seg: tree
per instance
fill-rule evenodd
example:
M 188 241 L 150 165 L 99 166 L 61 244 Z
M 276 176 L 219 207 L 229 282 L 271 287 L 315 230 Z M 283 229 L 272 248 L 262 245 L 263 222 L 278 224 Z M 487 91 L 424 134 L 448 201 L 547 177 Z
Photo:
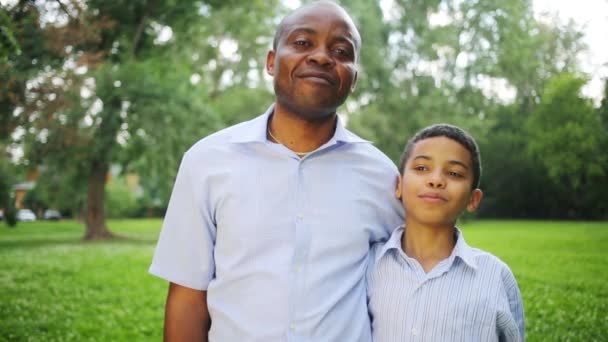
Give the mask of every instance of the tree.
M 15 125 L 25 132 L 21 138 L 26 154 L 25 164 L 44 164 L 46 174 L 64 172 L 73 186 L 65 190 L 77 193 L 86 192 L 83 214 L 86 225 L 85 239 L 107 238 L 113 236 L 106 226 L 104 209 L 106 177 L 111 163 L 122 163 L 124 170 L 139 170 L 145 180 L 149 176 L 160 183 L 159 195 L 165 197 L 183 150 L 197 139 L 226 125 L 205 100 L 211 97 L 203 94 L 219 95 L 225 86 L 221 79 L 210 78 L 204 82 L 193 82 L 192 77 L 201 67 L 202 61 L 194 62 L 192 51 L 184 47 L 193 28 L 205 28 L 209 13 L 222 13 L 223 6 L 230 6 L 233 2 L 165 1 L 78 1 L 19 3 L 9 11 L 25 54 L 8 60 L 8 64 L 41 65 L 26 72 L 5 65 L 9 77 L 21 80 L 17 90 L 4 107 L 8 112 L 21 111 L 20 120 Z M 260 14 L 274 2 L 253 2 L 242 7 L 239 14 L 225 20 L 235 26 L 256 19 L 251 13 Z M 41 55 L 53 57 L 53 63 L 46 63 L 46 59 L 33 62 L 33 36 L 40 40 L 34 45 L 47 48 Z M 245 78 L 250 69 L 233 72 L 236 80 Z M 249 57 L 243 49 L 240 62 L 247 67 Z M 196 38 L 209 40 L 218 38 L 205 36 L 204 32 Z M 42 25 L 40 17 L 56 19 Z M 32 35 L 27 32 L 34 28 L 41 34 Z M 240 64 L 226 63 L 227 70 Z M 217 53 L 219 47 L 204 50 Z M 228 12 L 224 10 L 224 19 L 228 18 Z M 168 40 L 167 32 L 173 32 Z
M 461 126 L 473 134 L 481 145 L 484 168 L 482 183 L 487 195 L 479 212 L 480 216 L 525 217 L 559 217 L 564 211 L 559 201 L 568 195 L 553 183 L 536 192 L 531 191 L 546 178 L 547 168 L 538 158 L 525 153 L 530 138 L 521 128 L 538 104 L 548 81 L 556 75 L 577 70 L 576 57 L 585 47 L 581 42 L 582 33 L 571 23 L 538 21 L 533 14 L 531 2 L 526 0 L 482 1 L 421 0 L 417 1 L 396 1 L 381 10 L 379 4 L 366 1 L 349 1 L 347 5 L 356 11 L 356 20 L 361 24 L 364 47 L 358 91 L 349 101 L 349 127 L 372 141 L 396 162 L 406 141 L 416 130 L 433 123 L 446 122 Z
M 548 179 L 570 194 L 567 205 L 570 217 L 598 218 L 598 213 L 607 211 L 606 197 L 600 189 L 602 184 L 607 185 L 606 179 L 608 175 L 608 156 L 603 152 L 607 139 L 601 120 L 590 99 L 581 97 L 581 89 L 587 80 L 565 72 L 549 81 L 541 97 L 540 103 L 526 122 L 526 131 L 528 135 L 527 151 L 544 165 L 548 172 Z
M 599 116 L 605 130 L 608 130 L 608 78 L 606 78 L 604 82 L 604 92 L 603 97 L 600 104 L 599 111 Z
M 362 23 L 363 41 L 362 75 L 356 96 L 350 100 L 356 104 L 356 112 L 349 121 L 350 127 L 372 140 L 394 160 L 398 158 L 405 140 L 421 127 L 438 122 L 448 122 L 462 126 L 478 137 L 483 136 L 497 120 L 496 115 L 505 104 L 512 101 L 526 107 L 525 111 L 530 112 L 548 78 L 560 72 L 574 70 L 576 66 L 576 55 L 583 47 L 580 42 L 581 34 L 571 25 L 541 23 L 534 18 L 531 3 L 525 0 L 483 1 L 422 0 L 418 1 L 394 1 L 390 7 L 382 12 L 380 5 L 362 1 L 352 1 L 347 5 L 357 10 L 357 20 Z M 513 99 L 505 99 L 505 93 L 513 93 Z

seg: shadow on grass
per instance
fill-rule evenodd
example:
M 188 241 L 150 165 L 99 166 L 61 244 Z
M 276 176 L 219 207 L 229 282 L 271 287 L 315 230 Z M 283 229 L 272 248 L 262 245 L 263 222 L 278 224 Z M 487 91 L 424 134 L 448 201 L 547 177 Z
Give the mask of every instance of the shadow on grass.
M 136 246 L 149 245 L 153 245 L 157 242 L 155 238 L 145 238 L 120 235 L 115 234 L 114 238 L 101 240 L 84 240 L 80 237 L 68 238 L 42 238 L 20 239 L 0 241 L 0 250 L 17 249 L 30 249 L 65 246 L 79 246 L 102 245 L 131 245 Z

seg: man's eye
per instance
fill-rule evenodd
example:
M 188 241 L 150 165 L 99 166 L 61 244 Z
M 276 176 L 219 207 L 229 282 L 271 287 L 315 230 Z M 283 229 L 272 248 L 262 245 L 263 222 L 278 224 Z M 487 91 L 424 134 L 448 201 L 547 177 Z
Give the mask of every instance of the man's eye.
M 304 40 L 296 40 L 294 43 L 294 45 L 301 46 L 306 46 L 308 45 L 308 41 Z
M 339 55 L 339 56 L 346 57 L 351 57 L 352 55 L 351 51 L 347 49 L 339 47 L 334 49 L 335 53 Z

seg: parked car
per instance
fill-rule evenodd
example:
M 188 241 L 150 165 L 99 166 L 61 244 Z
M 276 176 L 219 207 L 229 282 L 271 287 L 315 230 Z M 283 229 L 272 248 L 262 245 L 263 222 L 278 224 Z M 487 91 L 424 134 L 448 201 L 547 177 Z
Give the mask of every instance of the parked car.
M 22 221 L 36 221 L 36 216 L 32 210 L 28 209 L 19 209 L 17 212 L 17 220 Z
M 43 214 L 43 218 L 46 220 L 57 220 L 61 219 L 61 215 L 59 211 L 51 209 L 47 209 Z

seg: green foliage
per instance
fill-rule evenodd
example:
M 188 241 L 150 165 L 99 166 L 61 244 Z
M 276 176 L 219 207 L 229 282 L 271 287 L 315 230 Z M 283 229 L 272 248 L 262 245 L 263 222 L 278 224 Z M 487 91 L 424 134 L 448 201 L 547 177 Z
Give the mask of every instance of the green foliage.
M 15 227 L 17 224 L 17 219 L 16 214 L 17 216 L 17 210 L 14 205 L 14 203 L 10 203 L 5 207 L 4 212 L 4 219 L 8 227 Z
M 19 44 L 17 42 L 14 36 L 12 27 L 11 22 L 8 16 L 5 11 L 0 11 L 0 61 L 6 61 L 9 54 L 19 54 L 20 52 Z
M 115 178 L 117 179 L 112 179 L 106 187 L 106 201 L 105 205 L 106 215 L 110 218 L 123 218 L 134 217 L 140 210 L 138 200 L 133 192 L 134 190 L 129 188 L 127 184 L 123 178 Z
M 161 220 L 113 220 L 109 222 L 111 229 L 125 238 L 109 242 L 85 243 L 80 240 L 81 229 L 75 221 L 63 220 L 56 222 L 23 223 L 17 230 L 0 229 L 0 267 L 3 271 L 0 281 L 0 292 L 4 295 L 0 305 L 0 340 L 59 340 L 64 341 L 101 340 L 106 341 L 161 340 L 164 305 L 167 283 L 147 274 L 155 243 L 161 224 Z M 461 225 L 468 244 L 494 253 L 508 264 L 514 273 L 523 296 L 526 319 L 527 341 L 565 340 L 582 341 L 602 340 L 608 333 L 608 322 L 605 318 L 608 311 L 608 302 L 604 301 L 608 286 L 602 277 L 608 258 L 604 249 L 608 242 L 608 223 L 529 221 L 474 221 Z
M 608 79 L 607 77 L 604 81 L 604 91 L 603 98 L 602 98 L 599 110 L 599 114 L 604 130 L 608 130 Z
M 287 10 L 283 1 L 126 1 L 88 0 L 85 7 L 75 0 L 56 1 L 19 1 L 7 11 L 6 21 L 21 49 L 21 55 L 11 54 L 0 63 L 0 113 L 0 141 L 9 141 L 13 132 L 23 132 L 15 143 L 24 145 L 25 157 L 21 162 L 25 166 L 44 165 L 40 193 L 55 207 L 81 211 L 86 198 L 86 190 L 94 174 L 99 185 L 109 165 L 118 165 L 126 172 L 139 173 L 144 191 L 142 203 L 159 208 L 166 205 L 181 156 L 190 145 L 210 133 L 263 112 L 273 99 L 264 68 L 266 54 L 271 45 L 275 27 Z M 540 137 L 547 130 L 536 117 L 546 117 L 556 129 L 565 113 L 546 114 L 568 108 L 555 105 L 549 109 L 556 76 L 565 73 L 577 74 L 576 55 L 585 48 L 579 26 L 536 20 L 529 0 L 483 1 L 427 0 L 390 2 L 385 13 L 377 1 L 353 0 L 343 2 L 360 28 L 363 40 L 357 89 L 340 111 L 348 117 L 348 126 L 397 161 L 406 140 L 419 128 L 438 122 L 454 123 L 470 131 L 480 141 L 485 168 L 482 183 L 487 194 L 479 216 L 606 218 L 607 202 L 595 184 L 605 184 L 606 165 L 600 159 L 588 165 L 580 160 L 558 168 L 578 152 L 607 150 L 606 139 L 596 140 L 599 128 L 608 129 L 608 103 L 605 99 L 599 110 L 599 125 L 592 127 L 589 113 L 563 127 L 564 136 L 584 142 L 571 150 L 557 148 L 545 159 L 549 141 Z M 571 209 L 572 198 L 584 198 L 579 207 Z M 170 39 L 160 40 L 160 32 L 171 32 Z M 41 18 L 57 19 L 42 26 Z M 584 113 L 596 109 L 586 103 Z
M 0 210 L 3 210 L 4 219 L 10 227 L 14 227 L 16 224 L 16 210 L 14 206 L 14 200 L 13 186 L 15 178 L 14 175 L 14 167 L 5 159 L 0 159 Z
M 597 191 L 607 184 L 606 179 L 608 175 L 608 156 L 602 152 L 608 139 L 598 114 L 590 100 L 582 97 L 579 92 L 587 80 L 568 74 L 562 74 L 549 81 L 541 98 L 541 102 L 526 122 L 526 128 L 529 138 L 527 149 L 532 156 L 541 162 L 548 172 L 548 180 L 572 194 L 567 202 L 574 217 L 584 217 L 585 213 L 598 217 L 604 216 L 608 207 L 604 204 L 608 199 L 603 191 Z
M 27 191 L 23 200 L 23 204 L 25 208 L 29 208 L 35 213 L 38 218 L 42 218 L 43 210 L 49 207 L 49 206 L 43 198 L 43 194 L 41 193 L 40 188 L 35 187 L 32 189 Z

